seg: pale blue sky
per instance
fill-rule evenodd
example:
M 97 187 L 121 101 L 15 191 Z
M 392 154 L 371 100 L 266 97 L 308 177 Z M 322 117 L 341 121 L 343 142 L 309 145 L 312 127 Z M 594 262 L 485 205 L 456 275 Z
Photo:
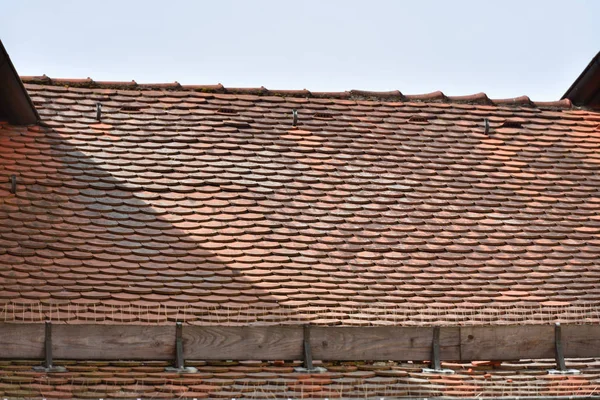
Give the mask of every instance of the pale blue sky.
M 376 1 L 280 0 L 276 1 L 222 0 L 217 1 L 47 0 L 0 0 L 0 36 L 20 74 L 76 78 L 91 77 L 96 80 L 135 80 L 140 83 L 177 81 L 184 84 L 221 84 L 231 87 L 266 87 L 272 89 L 306 89 L 317 91 L 360 89 L 367 90 L 398 90 L 409 95 L 440 90 L 449 95 L 463 95 L 483 91 L 494 98 L 513 97 L 525 94 L 536 100 L 559 99 L 600 48 L 600 1 L 587 0 L 491 1 Z

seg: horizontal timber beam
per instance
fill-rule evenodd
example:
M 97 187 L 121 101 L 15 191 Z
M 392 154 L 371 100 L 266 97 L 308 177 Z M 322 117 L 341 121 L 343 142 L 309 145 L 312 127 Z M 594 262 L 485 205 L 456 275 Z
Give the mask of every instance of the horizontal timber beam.
M 52 333 L 52 351 L 55 359 L 90 360 L 173 360 L 175 352 L 175 324 L 167 326 L 69 324 L 55 324 Z M 187 326 L 183 327 L 183 357 L 188 360 L 302 360 L 304 356 L 304 329 L 302 325 L 286 326 Z M 339 327 L 311 326 L 310 342 L 313 358 L 319 360 L 369 360 L 378 361 L 430 360 L 432 352 L 433 327 Z M 553 324 L 552 325 L 440 327 L 439 347 L 441 361 L 503 360 L 553 358 L 555 354 L 555 333 Z M 3 323 L 0 327 L 0 359 L 44 359 L 44 324 L 25 324 Z M 600 325 L 562 325 L 562 344 L 565 358 L 600 357 Z

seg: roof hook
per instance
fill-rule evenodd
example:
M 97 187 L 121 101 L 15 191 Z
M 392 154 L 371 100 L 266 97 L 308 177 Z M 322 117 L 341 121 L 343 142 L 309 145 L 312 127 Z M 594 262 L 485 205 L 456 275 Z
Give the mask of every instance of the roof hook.
M 10 193 L 12 194 L 16 194 L 16 175 L 12 174 L 9 179 L 10 185 Z
M 293 121 L 292 126 L 295 127 L 297 126 L 298 118 L 298 114 L 296 109 L 294 109 L 292 110 L 293 116 Z
M 183 329 L 182 322 L 178 321 L 177 320 L 175 333 L 176 337 L 175 344 L 175 353 L 176 358 L 174 367 L 166 367 L 165 371 L 169 372 L 184 373 L 194 373 L 198 372 L 197 368 L 193 367 L 184 367 L 183 348 Z
M 490 129 L 489 120 L 486 118 L 484 118 L 484 120 L 485 134 L 488 135 L 489 133 L 489 127 Z
M 66 372 L 66 368 L 63 366 L 55 366 L 53 363 L 53 356 L 52 327 L 52 323 L 49 321 L 45 321 L 45 331 L 44 348 L 45 360 L 42 366 L 34 366 L 32 370 L 39 372 Z
M 327 371 L 324 367 L 315 367 L 313 364 L 313 359 L 312 355 L 310 335 L 311 329 L 311 325 L 304 325 L 303 332 L 303 348 L 304 360 L 303 367 L 296 367 L 294 372 L 315 373 L 321 373 Z
M 554 329 L 555 337 L 555 357 L 557 365 L 557 369 L 548 370 L 549 374 L 571 375 L 575 375 L 580 373 L 580 371 L 575 369 L 567 369 L 565 364 L 562 335 L 561 324 L 557 322 L 555 325 L 555 331 Z
M 101 121 L 102 107 L 100 102 L 99 101 L 96 105 L 96 119 L 99 121 Z
M 445 368 L 441 368 L 440 343 L 440 326 L 434 326 L 432 332 L 432 355 L 431 368 L 423 368 L 422 373 L 450 374 L 454 374 L 454 370 Z

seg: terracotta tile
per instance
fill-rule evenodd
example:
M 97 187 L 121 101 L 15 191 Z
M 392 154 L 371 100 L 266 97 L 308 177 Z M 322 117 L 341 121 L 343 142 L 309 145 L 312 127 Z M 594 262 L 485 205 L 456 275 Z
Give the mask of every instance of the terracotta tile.
M 208 393 L 203 392 L 187 391 L 189 392 L 182 393 L 178 395 L 178 397 L 182 398 L 191 399 L 196 398 L 198 399 L 203 398 L 207 398 L 211 395 Z
M 146 307 L 146 320 L 164 324 L 177 315 L 176 308 L 190 302 L 202 302 L 222 311 L 236 304 L 258 309 L 257 302 L 284 307 L 286 313 L 244 312 L 243 322 L 312 321 L 325 324 L 430 323 L 440 317 L 438 303 L 449 304 L 442 315 L 455 323 L 472 323 L 461 312 L 484 303 L 490 310 L 517 305 L 519 301 L 585 301 L 594 305 L 600 296 L 591 273 L 597 253 L 595 214 L 600 203 L 591 198 L 598 186 L 589 177 L 598 143 L 591 129 L 597 125 L 596 114 L 561 103 L 533 103 L 527 98 L 492 101 L 482 94 L 453 98 L 439 92 L 422 96 L 357 91 L 323 94 L 205 86 L 200 88 L 130 83 L 57 80 L 34 78 L 29 89 L 46 126 L 24 129 L 3 124 L 1 172 L 18 172 L 27 188 L 30 204 L 16 202 L 0 188 L 0 199 L 13 218 L 0 218 L 0 300 L 63 305 L 60 318 L 96 321 L 95 315 L 133 324 L 139 317 L 123 310 L 130 306 Z M 385 303 L 409 305 L 420 312 L 406 312 L 402 321 L 386 315 Z M 107 112 L 102 122 L 78 115 L 102 100 Z M 300 110 L 300 125 L 295 129 L 283 125 L 294 107 Z M 133 105 L 147 107 L 129 115 L 113 111 Z M 479 130 L 484 117 L 492 122 L 489 136 Z M 69 316 L 68 307 L 89 307 L 77 317 Z M 312 311 L 315 304 L 344 311 Z M 14 320 L 36 317 L 31 308 Z M 222 323 L 220 311 L 205 318 Z M 569 156 L 575 146 L 583 157 Z M 227 108 L 238 115 L 216 113 Z M 555 312 L 545 305 L 541 315 Z M 503 322 L 524 322 L 507 316 Z M 166 314 L 156 312 L 165 303 Z
M 207 393 L 211 394 L 220 390 L 221 390 L 221 387 L 216 385 L 202 384 L 200 385 L 190 385 L 189 388 L 192 391 L 202 393 Z

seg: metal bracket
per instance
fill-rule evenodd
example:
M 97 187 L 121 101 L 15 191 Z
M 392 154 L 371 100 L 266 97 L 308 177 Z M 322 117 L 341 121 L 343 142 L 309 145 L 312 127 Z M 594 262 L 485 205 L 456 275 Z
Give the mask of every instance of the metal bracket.
M 176 322 L 176 329 L 175 352 L 175 366 L 165 368 L 165 371 L 169 372 L 190 373 L 194 373 L 198 371 L 197 368 L 191 367 L 185 367 L 184 364 L 183 354 L 182 323 L 180 322 Z
M 292 110 L 293 116 L 293 121 L 292 126 L 295 127 L 297 126 L 298 118 L 298 114 L 296 109 L 294 109 Z
M 45 358 L 44 365 L 32 367 L 34 371 L 43 372 L 66 372 L 66 368 L 61 366 L 53 366 L 52 341 L 52 325 L 50 321 L 45 321 L 45 335 L 44 348 Z
M 562 342 L 562 332 L 560 323 L 555 323 L 555 352 L 557 365 L 558 369 L 562 371 L 566 370 L 566 368 L 563 351 Z
M 101 121 L 102 112 L 102 108 L 101 103 L 97 103 L 96 106 L 96 119 L 99 121 Z
M 322 367 L 314 367 L 313 365 L 312 352 L 310 340 L 310 325 L 304 325 L 303 334 L 303 348 L 304 362 L 303 367 L 299 367 L 295 368 L 295 372 L 304 372 L 317 373 L 326 372 L 326 369 Z
M 433 327 L 432 348 L 432 357 L 431 368 L 424 368 L 422 372 L 429 373 L 437 373 L 452 374 L 455 372 L 450 369 L 441 369 L 440 346 L 439 342 L 440 338 L 440 327 L 438 326 Z
M 304 335 L 303 341 L 304 361 L 304 367 L 309 370 L 313 369 L 312 354 L 310 339 L 310 325 L 304 325 L 303 333 Z
M 557 369 L 553 370 L 549 370 L 549 374 L 579 374 L 581 371 L 574 369 L 567 369 L 565 362 L 562 341 L 562 329 L 560 323 L 556 323 L 554 331 L 555 335 L 555 357 L 557 365 Z
M 16 179 L 16 175 L 12 174 L 9 179 L 10 187 L 10 193 L 12 194 L 16 194 L 16 186 L 17 182 Z
M 486 117 L 484 120 L 484 122 L 485 134 L 488 135 L 489 133 L 490 126 L 489 121 Z
M 432 365 L 433 369 L 437 370 L 441 370 L 440 351 L 439 342 L 440 332 L 440 328 L 437 326 L 433 328 L 432 353 Z

